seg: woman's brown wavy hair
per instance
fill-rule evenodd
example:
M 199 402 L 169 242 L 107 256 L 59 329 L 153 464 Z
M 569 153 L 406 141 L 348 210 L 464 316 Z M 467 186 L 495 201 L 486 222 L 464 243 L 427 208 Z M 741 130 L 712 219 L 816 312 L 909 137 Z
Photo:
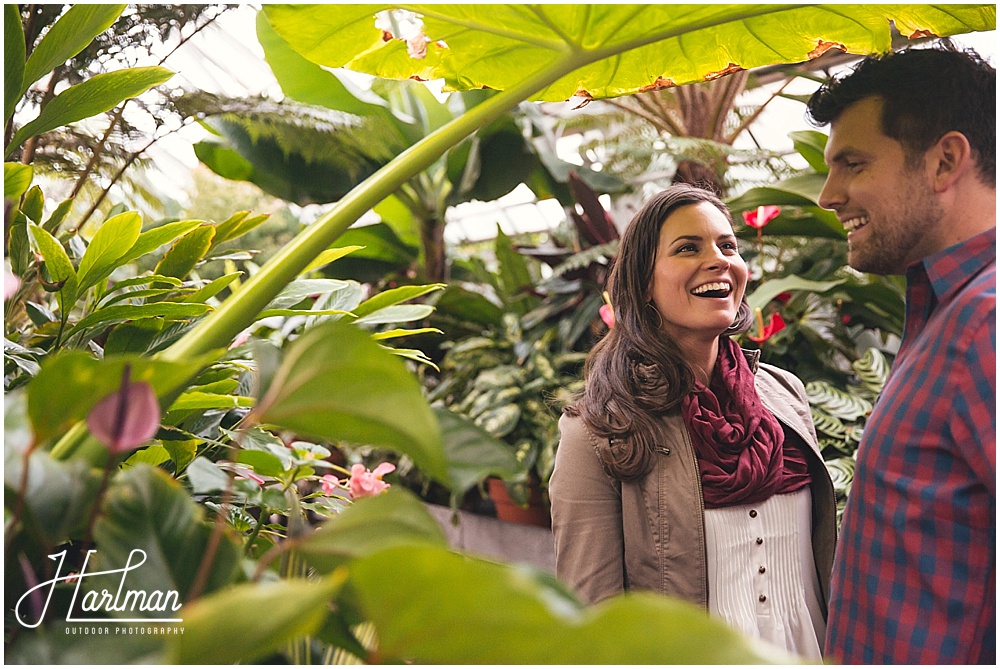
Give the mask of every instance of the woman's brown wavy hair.
M 589 353 L 584 369 L 586 389 L 576 401 L 565 409 L 567 414 L 580 416 L 599 439 L 598 456 L 609 475 L 622 480 L 634 479 L 644 475 L 652 468 L 658 425 L 662 416 L 675 408 L 693 387 L 694 375 L 676 344 L 660 327 L 660 315 L 647 305 L 661 229 L 671 214 L 681 207 L 707 202 L 719 209 L 732 224 L 731 212 L 719 198 L 707 190 L 683 184 L 672 186 L 653 197 L 636 213 L 623 235 L 608 280 L 611 303 L 614 313 L 614 325 Z M 752 313 L 744 297 L 735 322 L 722 335 L 730 335 L 746 331 L 752 323 Z

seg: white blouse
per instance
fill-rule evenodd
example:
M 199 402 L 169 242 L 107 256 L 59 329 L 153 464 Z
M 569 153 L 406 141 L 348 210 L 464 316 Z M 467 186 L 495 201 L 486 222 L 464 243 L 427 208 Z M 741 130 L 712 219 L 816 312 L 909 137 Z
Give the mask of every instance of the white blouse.
M 752 638 L 762 639 L 808 659 L 821 660 L 825 626 L 811 540 L 811 496 L 809 487 L 792 493 L 776 495 L 760 503 L 704 510 L 708 562 L 709 612 Z

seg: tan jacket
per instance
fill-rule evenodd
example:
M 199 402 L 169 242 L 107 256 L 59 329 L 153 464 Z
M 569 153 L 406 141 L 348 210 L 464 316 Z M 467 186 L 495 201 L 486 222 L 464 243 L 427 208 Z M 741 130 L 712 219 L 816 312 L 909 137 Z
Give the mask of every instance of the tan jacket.
M 603 469 L 594 450 L 599 441 L 580 418 L 563 415 L 559 423 L 561 437 L 549 486 L 557 575 L 589 602 L 596 602 L 629 589 L 650 590 L 688 600 L 708 609 L 708 583 L 703 500 L 699 470 L 690 436 L 678 411 L 665 417 L 661 443 L 657 449 L 654 468 L 645 477 L 628 483 L 611 478 Z M 835 493 L 818 447 L 816 435 L 802 382 L 792 374 L 757 361 L 760 352 L 746 352 L 763 405 L 782 422 L 787 438 L 801 438 L 810 448 L 806 449 L 812 481 L 812 540 L 817 573 L 824 599 L 821 604 L 825 612 L 836 537 Z

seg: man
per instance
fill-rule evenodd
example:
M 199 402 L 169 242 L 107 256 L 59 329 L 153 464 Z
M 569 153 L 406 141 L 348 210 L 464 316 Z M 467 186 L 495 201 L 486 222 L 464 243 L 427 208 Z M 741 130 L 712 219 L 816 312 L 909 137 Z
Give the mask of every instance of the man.
M 839 663 L 910 664 L 995 663 L 996 365 L 996 306 L 995 69 L 973 54 L 947 49 L 918 49 L 863 60 L 850 75 L 822 86 L 809 101 L 809 115 L 819 125 L 832 124 L 825 157 L 830 169 L 819 203 L 835 211 L 848 232 L 849 265 L 864 272 L 906 275 L 907 301 L 904 334 L 890 377 L 868 421 L 857 455 L 857 465 L 834 564 L 826 653 Z

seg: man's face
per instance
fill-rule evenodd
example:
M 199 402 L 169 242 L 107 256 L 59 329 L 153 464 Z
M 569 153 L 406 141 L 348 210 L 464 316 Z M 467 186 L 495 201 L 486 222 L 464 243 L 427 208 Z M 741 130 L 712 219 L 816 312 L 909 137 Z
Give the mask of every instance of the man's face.
M 825 152 L 825 158 L 830 170 L 819 199 L 821 207 L 834 210 L 848 232 L 849 264 L 857 270 L 878 274 L 902 274 L 908 266 L 935 251 L 938 225 L 943 215 L 921 159 L 920 165 L 907 165 L 907 155 L 901 143 L 884 135 L 881 130 L 882 101 L 875 96 L 850 105 L 831 125 L 830 137 Z

